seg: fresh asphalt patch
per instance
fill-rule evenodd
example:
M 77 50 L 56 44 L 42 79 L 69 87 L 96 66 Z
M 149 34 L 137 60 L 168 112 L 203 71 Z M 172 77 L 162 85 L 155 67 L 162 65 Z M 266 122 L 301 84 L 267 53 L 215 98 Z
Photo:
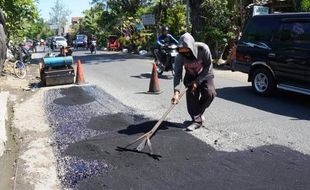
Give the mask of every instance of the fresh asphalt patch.
M 110 189 L 207 189 L 310 189 L 310 157 L 301 153 L 282 146 L 272 145 L 259 147 L 244 151 L 228 152 L 220 152 L 189 134 L 183 131 L 182 124 L 165 122 L 161 126 L 159 130 L 151 140 L 154 152 L 162 157 L 155 159 L 149 156 L 147 146 L 142 154 L 134 151 L 125 151 L 119 147 L 123 147 L 152 128 L 156 122 L 140 115 L 111 96 L 94 86 L 85 86 L 63 89 L 57 89 L 49 90 L 45 95 L 45 106 L 49 121 L 53 127 L 53 142 L 57 158 L 58 173 L 64 188 L 81 189 L 81 190 Z M 136 145 L 129 147 L 134 149 Z
M 64 89 L 60 90 L 60 94 L 63 95 L 64 95 L 64 97 L 55 99 L 54 102 L 56 104 L 66 106 L 71 106 L 87 104 L 92 102 L 95 101 L 95 98 L 89 95 L 81 88 L 76 87 L 74 88 L 69 89 L 71 90 Z

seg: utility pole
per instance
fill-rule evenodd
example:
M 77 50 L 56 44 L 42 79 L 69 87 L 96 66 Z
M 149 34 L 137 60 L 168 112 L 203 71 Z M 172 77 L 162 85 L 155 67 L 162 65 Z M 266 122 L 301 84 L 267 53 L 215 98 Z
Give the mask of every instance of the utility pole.
M 190 12 L 189 4 L 189 0 L 186 0 L 186 32 L 189 32 L 189 10 Z

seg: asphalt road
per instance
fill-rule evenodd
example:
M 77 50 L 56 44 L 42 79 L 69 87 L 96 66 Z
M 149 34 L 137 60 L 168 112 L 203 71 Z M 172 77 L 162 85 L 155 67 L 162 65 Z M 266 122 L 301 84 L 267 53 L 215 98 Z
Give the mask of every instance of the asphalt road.
M 86 79 L 91 85 L 86 86 L 49 90 L 45 95 L 45 107 L 50 122 L 54 127 L 54 138 L 55 150 L 58 161 L 58 171 L 64 187 L 79 189 L 306 189 L 310 189 L 309 147 L 308 138 L 310 134 L 310 109 L 309 97 L 280 91 L 270 98 L 257 97 L 252 91 L 243 74 L 219 70 L 215 71 L 217 91 L 218 96 L 205 114 L 207 120 L 206 127 L 190 133 L 183 131 L 189 119 L 184 100 L 172 112 L 152 141 L 154 152 L 162 157 L 155 158 L 145 153 L 140 154 L 129 151 L 123 151 L 117 147 L 122 147 L 152 127 L 169 106 L 172 93 L 172 77 L 169 73 L 160 78 L 161 95 L 150 95 L 145 93 L 148 89 L 152 60 L 135 56 L 131 56 L 114 53 L 100 52 L 96 55 L 91 55 L 87 52 L 80 51 L 75 53 L 75 60 L 80 59 L 83 65 Z

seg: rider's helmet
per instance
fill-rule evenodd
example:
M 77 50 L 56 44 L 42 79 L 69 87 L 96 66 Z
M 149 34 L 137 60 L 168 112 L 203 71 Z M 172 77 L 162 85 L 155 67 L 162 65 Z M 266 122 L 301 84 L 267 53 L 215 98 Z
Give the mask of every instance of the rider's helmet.
M 161 31 L 161 32 L 163 35 L 167 35 L 169 31 L 169 28 L 166 26 L 162 26 Z

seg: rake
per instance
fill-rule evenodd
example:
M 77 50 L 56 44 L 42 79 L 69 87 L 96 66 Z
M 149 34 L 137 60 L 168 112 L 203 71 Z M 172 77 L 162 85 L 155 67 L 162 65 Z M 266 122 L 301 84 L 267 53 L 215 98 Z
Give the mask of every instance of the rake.
M 171 104 L 171 105 L 161 118 L 150 131 L 141 136 L 127 145 L 124 149 L 128 149 L 128 147 L 136 143 L 141 140 L 141 142 L 135 149 L 135 151 L 140 152 L 145 148 L 145 146 L 146 144 L 149 148 L 151 156 L 152 155 L 154 155 L 153 152 L 151 141 L 151 139 L 156 132 L 159 127 L 160 127 L 161 123 L 165 120 L 168 115 L 173 109 L 176 105 L 177 104 Z M 179 96 L 179 101 L 185 93 L 186 92 L 186 88 Z

